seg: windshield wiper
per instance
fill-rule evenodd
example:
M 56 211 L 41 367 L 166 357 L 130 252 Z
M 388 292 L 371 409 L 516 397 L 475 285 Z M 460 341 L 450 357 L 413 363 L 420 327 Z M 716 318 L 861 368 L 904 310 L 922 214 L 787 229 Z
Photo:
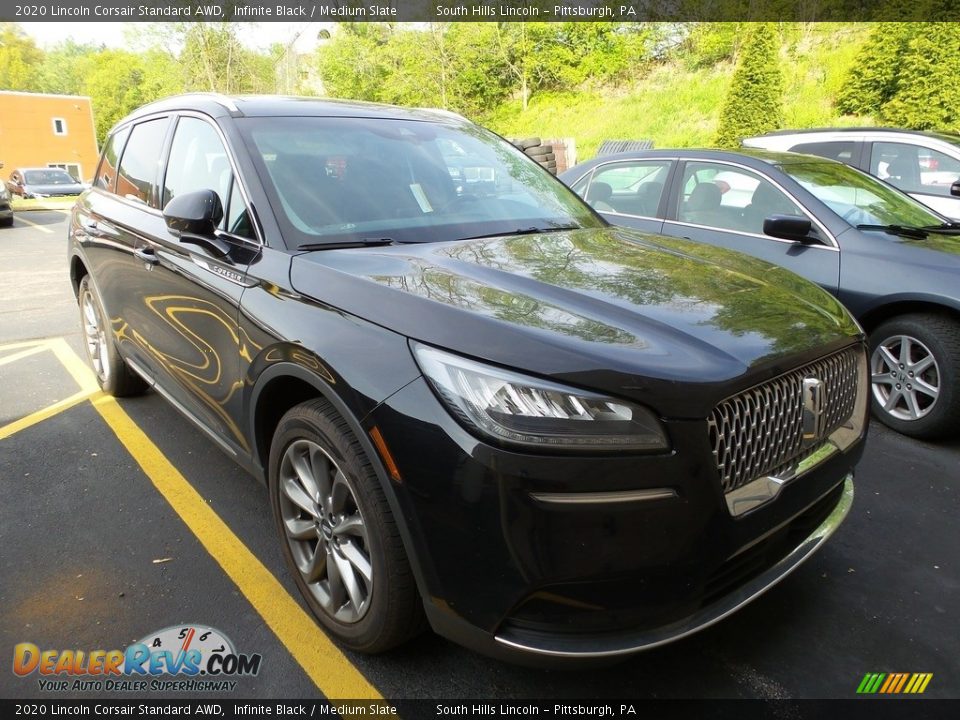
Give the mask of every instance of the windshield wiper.
M 928 229 L 920 227 L 906 226 L 893 224 L 889 225 L 860 224 L 855 227 L 860 230 L 877 231 L 882 231 L 891 234 L 917 238 L 926 238 L 928 234 Z
M 949 221 L 939 225 L 923 226 L 923 230 L 936 233 L 949 234 L 960 233 L 960 223 Z
M 325 243 L 314 243 L 301 245 L 297 246 L 296 250 L 319 250 L 342 249 L 388 246 L 398 244 L 393 238 L 362 238 L 362 239 L 346 241 Z
M 475 236 L 460 238 L 462 240 L 472 240 L 499 237 L 504 237 L 556 232 L 560 231 L 581 229 L 581 226 L 574 224 L 559 224 L 546 227 L 533 226 L 525 228 L 518 228 L 511 231 L 499 232 Z

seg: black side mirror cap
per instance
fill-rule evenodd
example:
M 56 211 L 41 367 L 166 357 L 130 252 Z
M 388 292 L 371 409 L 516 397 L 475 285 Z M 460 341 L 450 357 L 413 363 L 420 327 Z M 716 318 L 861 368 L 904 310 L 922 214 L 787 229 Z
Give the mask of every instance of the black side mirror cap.
M 212 190 L 199 190 L 175 196 L 166 206 L 163 211 L 163 216 L 169 230 L 175 233 L 212 236 L 223 217 L 224 211 L 218 194 Z
M 169 231 L 178 236 L 181 242 L 200 246 L 216 257 L 224 257 L 230 252 L 230 245 L 216 236 L 216 229 L 225 214 L 218 194 L 212 190 L 199 190 L 175 196 L 164 209 L 163 216 Z
M 960 197 L 960 180 L 952 184 L 950 188 L 950 194 L 956 197 Z
M 764 234 L 774 237 L 804 243 L 812 243 L 817 241 L 811 237 L 812 223 L 808 218 L 789 215 L 772 215 L 764 219 L 763 226 Z

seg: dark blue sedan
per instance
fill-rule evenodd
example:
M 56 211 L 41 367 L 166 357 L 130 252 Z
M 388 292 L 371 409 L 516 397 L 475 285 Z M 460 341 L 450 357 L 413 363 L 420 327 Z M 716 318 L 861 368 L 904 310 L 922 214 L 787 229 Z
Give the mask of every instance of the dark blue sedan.
M 559 176 L 611 223 L 734 249 L 785 267 L 820 284 L 844 302 L 871 335 L 872 402 L 878 419 L 906 435 L 925 438 L 956 436 L 960 420 L 960 224 L 954 224 L 893 187 L 851 167 L 816 156 L 759 151 L 661 150 L 623 153 L 601 157 L 572 168 Z

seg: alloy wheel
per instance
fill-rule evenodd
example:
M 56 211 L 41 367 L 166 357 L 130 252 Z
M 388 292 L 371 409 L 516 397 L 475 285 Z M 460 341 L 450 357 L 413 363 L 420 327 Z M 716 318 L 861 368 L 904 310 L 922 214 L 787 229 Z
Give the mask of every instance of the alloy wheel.
M 940 394 L 940 370 L 935 357 L 928 347 L 917 339 L 907 335 L 894 335 L 884 339 L 873 352 L 871 361 L 872 389 L 874 397 L 884 412 L 899 420 L 912 421 L 922 418 L 931 412 Z
M 108 348 L 108 340 L 92 291 L 88 290 L 83 294 L 81 303 L 83 318 L 83 325 L 87 351 L 91 363 L 101 385 L 108 381 L 110 369 L 107 356 Z
M 369 609 L 373 588 L 373 573 L 367 529 L 357 503 L 353 487 L 344 472 L 325 450 L 312 441 L 302 439 L 292 442 L 284 453 L 279 470 L 279 505 L 286 539 L 296 566 L 306 586 L 325 612 L 338 621 L 350 624 L 360 621 Z

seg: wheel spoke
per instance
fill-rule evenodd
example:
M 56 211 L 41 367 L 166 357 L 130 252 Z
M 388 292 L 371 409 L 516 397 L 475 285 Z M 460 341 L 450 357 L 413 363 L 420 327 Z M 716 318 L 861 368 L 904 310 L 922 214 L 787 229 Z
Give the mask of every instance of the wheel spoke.
M 887 372 L 879 372 L 872 375 L 871 380 L 874 384 L 887 385 L 895 385 L 895 379 Z
M 934 386 L 919 378 L 914 378 L 912 385 L 915 390 L 933 398 L 937 398 L 939 394 L 939 388 Z
M 932 355 L 928 354 L 917 362 L 909 366 L 908 369 L 913 371 L 917 375 L 921 374 L 934 365 L 935 361 Z
M 343 473 L 339 468 L 333 481 L 330 498 L 330 511 L 334 513 L 338 513 L 344 510 L 346 502 L 351 496 L 351 491 Z
M 900 338 L 900 346 L 899 365 L 903 368 L 910 364 L 912 341 L 910 338 L 904 336 Z
M 902 397 L 902 393 L 900 390 L 893 389 L 890 393 L 884 404 L 884 410 L 889 412 L 894 409 L 897 404 L 898 400 Z
M 285 522 L 287 536 L 293 540 L 304 541 L 317 538 L 317 525 L 313 520 L 293 519 L 287 519 Z
M 336 560 L 336 554 L 331 551 L 332 562 L 327 563 L 327 575 L 330 599 L 332 605 L 331 610 L 334 615 L 344 603 L 346 599 L 346 594 L 343 580 L 341 574 L 341 569 L 340 565 Z
M 908 392 L 902 394 L 906 404 L 911 419 L 916 419 L 920 416 L 920 412 L 916 397 L 913 392 L 908 391 Z
M 354 514 L 347 516 L 340 520 L 333 528 L 334 535 L 343 536 L 353 535 L 366 539 L 366 529 L 362 518 L 358 512 Z
M 287 478 L 281 481 L 284 493 L 289 500 L 309 515 L 316 518 L 319 517 L 314 501 L 309 496 L 302 486 L 293 478 Z
M 890 370 L 894 370 L 898 368 L 899 362 L 887 346 L 880 346 L 878 350 L 880 358 L 885 362 Z
M 314 550 L 313 556 L 300 567 L 304 580 L 309 583 L 316 582 L 322 578 L 327 569 L 327 563 L 328 555 L 326 546 L 323 542 L 318 542 Z
M 306 495 L 310 498 L 313 503 L 319 502 L 321 497 L 321 490 L 318 486 L 315 476 L 313 467 L 307 457 L 308 453 L 297 448 L 292 448 L 289 452 L 290 462 Z
M 341 553 L 341 548 L 335 548 L 332 554 L 333 563 L 337 566 L 343 585 L 356 613 L 359 613 L 364 599 L 362 590 L 359 585 L 353 564 L 345 557 Z
M 353 541 L 350 541 L 339 544 L 339 550 L 350 564 L 364 579 L 369 586 L 372 579 L 372 568 L 369 560 L 359 547 Z
M 312 476 L 314 480 L 318 495 L 317 496 L 318 500 L 327 512 L 330 512 L 329 504 L 330 488 L 331 462 L 325 453 L 316 446 L 311 445 L 309 451 L 309 462 L 312 469 Z

